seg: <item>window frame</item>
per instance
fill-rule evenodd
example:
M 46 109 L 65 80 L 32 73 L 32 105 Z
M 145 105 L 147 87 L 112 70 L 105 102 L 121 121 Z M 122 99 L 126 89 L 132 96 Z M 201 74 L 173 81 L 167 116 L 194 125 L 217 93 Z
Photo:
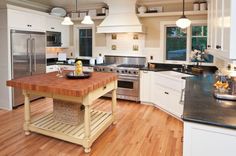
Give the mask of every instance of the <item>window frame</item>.
M 180 64 L 195 64 L 195 62 L 191 62 L 190 58 L 190 54 L 192 45 L 191 39 L 192 41 L 192 26 L 202 26 L 200 25 L 208 26 L 207 24 L 207 20 L 191 20 L 191 26 L 186 29 L 187 36 L 186 57 L 186 61 L 168 60 L 166 60 L 166 27 L 176 27 L 176 21 L 161 21 L 160 24 L 160 49 L 162 53 L 162 56 L 159 56 L 162 58 L 163 62 L 163 63 Z M 214 56 L 213 63 L 200 63 L 203 65 L 214 65 L 215 63 L 215 58 Z
M 78 34 L 79 34 L 79 30 L 82 29 L 92 29 L 92 57 L 94 57 L 95 40 L 95 25 L 88 25 L 78 24 L 73 26 L 74 38 L 74 46 L 75 44 L 74 52 L 74 56 L 76 57 L 80 57 L 79 51 L 80 47 L 79 42 L 80 42 L 80 38 Z M 87 57 L 85 56 L 80 56 L 83 57 Z

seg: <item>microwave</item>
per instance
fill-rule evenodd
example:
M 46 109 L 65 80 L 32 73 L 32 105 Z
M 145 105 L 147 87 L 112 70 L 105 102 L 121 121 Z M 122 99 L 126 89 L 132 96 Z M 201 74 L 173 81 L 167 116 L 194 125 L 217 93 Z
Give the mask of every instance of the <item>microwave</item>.
M 61 32 L 57 32 L 47 31 L 46 34 L 47 43 L 47 47 L 60 47 L 62 45 L 61 40 Z

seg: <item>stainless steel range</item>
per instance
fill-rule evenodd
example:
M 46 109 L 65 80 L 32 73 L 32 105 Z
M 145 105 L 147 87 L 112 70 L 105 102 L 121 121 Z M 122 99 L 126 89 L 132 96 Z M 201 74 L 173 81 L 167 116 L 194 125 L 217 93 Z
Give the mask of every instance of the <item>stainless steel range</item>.
M 98 72 L 110 72 L 117 73 L 118 75 L 118 83 L 117 94 L 117 98 L 122 99 L 136 101 L 140 101 L 140 95 L 139 91 L 140 85 L 140 77 L 139 72 L 140 74 L 140 68 L 144 67 L 146 62 L 146 58 L 144 57 L 140 57 L 120 56 L 105 56 L 105 64 L 99 65 L 94 67 L 94 70 Z M 109 93 L 105 96 L 110 97 L 111 97 L 111 93 Z

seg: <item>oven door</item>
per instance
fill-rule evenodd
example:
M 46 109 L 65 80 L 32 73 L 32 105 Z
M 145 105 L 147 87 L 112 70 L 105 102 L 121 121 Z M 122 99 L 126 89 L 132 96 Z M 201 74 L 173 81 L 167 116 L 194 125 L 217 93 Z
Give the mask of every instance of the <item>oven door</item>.
M 133 76 L 119 76 L 118 78 L 118 82 L 117 95 L 122 95 L 126 96 L 139 97 L 139 77 Z

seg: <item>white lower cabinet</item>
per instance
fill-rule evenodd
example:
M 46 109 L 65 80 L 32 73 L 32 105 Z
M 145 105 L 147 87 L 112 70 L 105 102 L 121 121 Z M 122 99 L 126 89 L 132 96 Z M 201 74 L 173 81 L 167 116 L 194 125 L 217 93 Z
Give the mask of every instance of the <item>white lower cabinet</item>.
M 182 118 L 181 117 L 183 113 L 183 103 L 184 95 L 185 81 L 184 79 L 172 78 L 165 75 L 160 72 L 145 71 L 141 71 L 140 74 L 140 98 L 141 102 L 147 102 L 152 103 L 157 107 L 164 110 L 165 111 L 180 118 Z
M 235 156 L 236 154 L 236 131 L 234 130 L 223 128 L 212 126 L 201 124 L 196 123 L 184 122 L 184 141 L 183 148 L 184 146 L 183 156 Z
M 50 66 L 46 66 L 46 73 L 48 73 L 52 72 L 57 71 L 57 65 L 48 65 Z
M 151 102 L 150 99 L 151 97 L 150 93 L 151 95 L 150 87 L 151 81 L 151 77 L 153 72 L 149 71 L 140 71 L 140 101 L 145 103 L 146 102 Z
M 49 65 L 51 66 L 47 66 L 46 69 L 46 73 L 58 71 L 58 66 L 62 68 L 64 69 L 62 70 L 75 70 L 75 66 L 71 65 Z M 86 72 L 93 72 L 93 67 L 83 66 L 83 71 Z

